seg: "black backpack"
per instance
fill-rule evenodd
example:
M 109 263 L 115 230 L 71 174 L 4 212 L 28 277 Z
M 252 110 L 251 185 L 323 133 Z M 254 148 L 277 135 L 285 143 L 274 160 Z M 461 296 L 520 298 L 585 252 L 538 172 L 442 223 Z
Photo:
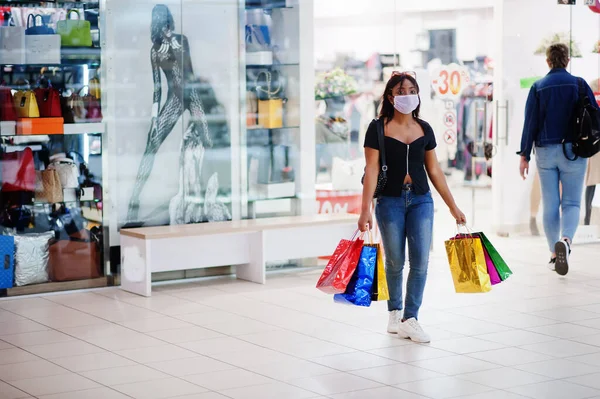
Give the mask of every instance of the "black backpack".
M 574 158 L 570 158 L 567 154 L 565 144 L 563 140 L 563 151 L 568 160 L 574 161 L 580 158 L 590 158 L 600 152 L 600 111 L 596 108 L 587 94 L 582 78 L 578 78 L 579 94 L 579 99 L 575 108 L 573 127 L 573 148 Z

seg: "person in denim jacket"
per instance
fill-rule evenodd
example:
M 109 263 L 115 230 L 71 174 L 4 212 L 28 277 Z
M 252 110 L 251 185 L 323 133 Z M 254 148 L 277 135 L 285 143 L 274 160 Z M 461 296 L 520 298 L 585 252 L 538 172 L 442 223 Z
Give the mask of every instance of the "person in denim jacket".
M 520 174 L 524 180 L 528 174 L 530 157 L 534 146 L 541 185 L 544 209 L 543 224 L 550 251 L 552 255 L 548 267 L 560 275 L 568 274 L 571 243 L 579 223 L 583 187 L 586 170 L 586 159 L 579 158 L 574 161 L 568 160 L 563 151 L 563 142 L 565 152 L 573 160 L 572 142 L 573 118 L 579 96 L 579 78 L 572 75 L 566 70 L 569 62 L 569 49 L 567 45 L 561 43 L 551 45 L 546 52 L 550 72 L 532 86 L 526 105 L 524 126 L 521 144 Z M 583 81 L 590 99 L 596 104 L 592 90 L 587 83 Z

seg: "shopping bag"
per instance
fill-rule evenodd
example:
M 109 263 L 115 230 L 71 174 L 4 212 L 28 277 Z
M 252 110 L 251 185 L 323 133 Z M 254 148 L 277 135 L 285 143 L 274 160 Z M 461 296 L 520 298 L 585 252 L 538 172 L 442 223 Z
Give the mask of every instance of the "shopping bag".
M 484 253 L 487 269 L 491 284 L 494 285 L 501 283 L 502 281 L 497 271 L 485 246 L 482 241 Z
M 334 302 L 351 304 L 368 307 L 371 303 L 371 299 L 377 256 L 377 244 L 368 244 L 363 246 L 357 267 L 346 289 L 345 293 L 334 295 Z
M 317 288 L 326 293 L 333 294 L 344 293 L 358 264 L 364 241 L 361 237 L 356 238 L 358 232 L 356 232 L 351 240 L 341 240 L 334 252 L 323 272 L 316 286 Z
M 372 301 L 382 301 L 389 300 L 389 292 L 384 262 L 384 254 L 383 249 L 381 244 L 377 244 L 377 264 L 375 270 L 375 274 L 372 293 Z
M 478 237 L 459 235 L 446 241 L 445 246 L 456 293 L 479 293 L 491 291 L 491 283 L 486 264 L 482 241 Z
M 478 232 L 473 235 L 480 237 L 482 242 L 485 249 L 488 253 L 493 264 L 498 274 L 502 281 L 506 280 L 509 276 L 513 274 L 511 270 L 498 252 L 483 232 Z

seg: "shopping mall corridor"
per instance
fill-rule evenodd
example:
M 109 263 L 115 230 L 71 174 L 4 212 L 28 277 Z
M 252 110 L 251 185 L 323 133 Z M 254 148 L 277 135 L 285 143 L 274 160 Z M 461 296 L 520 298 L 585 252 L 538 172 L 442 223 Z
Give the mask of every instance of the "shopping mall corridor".
M 600 398 L 600 272 L 598 265 L 599 244 L 574 246 L 571 273 L 564 279 L 547 270 L 543 239 L 520 236 L 507 239 L 489 235 L 514 271 L 514 276 L 488 293 L 476 295 L 455 294 L 443 249 L 443 239 L 454 230 L 444 210 L 440 208 L 425 300 L 420 319 L 434 340 L 428 345 L 414 344 L 385 333 L 387 318 L 385 302 L 365 309 L 334 304 L 331 298 L 313 288 L 320 272 L 317 268 L 271 272 L 265 286 L 238 281 L 228 277 L 156 286 L 152 298 L 137 297 L 115 288 L 0 301 L 0 398 L 87 399 L 158 398 L 203 399 L 333 398 L 337 399 L 434 398 L 508 399 L 528 398 L 545 399 Z M 480 191 L 477 221 L 489 221 L 489 193 Z M 458 197 L 468 205 L 470 190 L 461 190 Z

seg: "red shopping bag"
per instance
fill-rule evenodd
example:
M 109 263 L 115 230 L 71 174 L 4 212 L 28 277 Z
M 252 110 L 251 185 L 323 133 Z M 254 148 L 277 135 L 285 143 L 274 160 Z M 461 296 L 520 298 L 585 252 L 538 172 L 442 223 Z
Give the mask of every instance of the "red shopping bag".
M 333 294 L 344 293 L 355 271 L 359 261 L 364 242 L 362 236 L 356 238 L 358 232 L 349 240 L 341 240 L 324 270 L 316 286 L 320 290 L 329 294 Z

